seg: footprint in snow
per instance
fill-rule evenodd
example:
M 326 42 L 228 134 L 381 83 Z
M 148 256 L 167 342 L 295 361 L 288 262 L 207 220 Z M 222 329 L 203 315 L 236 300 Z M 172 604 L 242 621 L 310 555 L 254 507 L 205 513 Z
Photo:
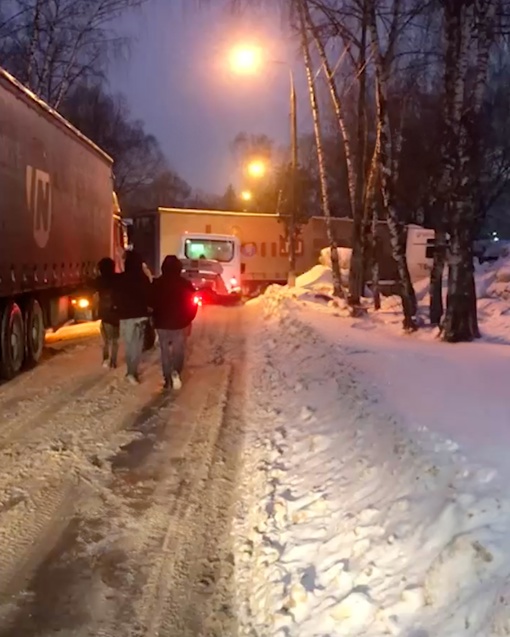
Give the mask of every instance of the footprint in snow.
M 314 417 L 314 413 L 313 409 L 307 406 L 303 406 L 301 410 L 300 416 L 302 421 L 307 422 L 311 421 Z

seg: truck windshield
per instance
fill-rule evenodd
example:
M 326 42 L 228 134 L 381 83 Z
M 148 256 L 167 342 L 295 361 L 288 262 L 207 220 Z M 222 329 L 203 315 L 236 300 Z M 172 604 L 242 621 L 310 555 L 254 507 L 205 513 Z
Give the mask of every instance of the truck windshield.
M 234 257 L 234 242 L 227 240 L 219 240 L 194 239 L 190 238 L 185 240 L 185 256 L 189 259 L 201 259 L 213 260 L 225 263 L 232 261 Z

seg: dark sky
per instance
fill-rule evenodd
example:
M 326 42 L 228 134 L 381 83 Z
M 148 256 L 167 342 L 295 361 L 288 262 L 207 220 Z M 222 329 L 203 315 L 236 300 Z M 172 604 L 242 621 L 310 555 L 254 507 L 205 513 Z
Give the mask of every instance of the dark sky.
M 222 194 L 229 182 L 241 185 L 242 178 L 228 145 L 238 132 L 265 133 L 279 144 L 288 144 L 289 132 L 288 71 L 282 66 L 269 63 L 257 77 L 234 77 L 228 68 L 227 55 L 232 45 L 244 39 L 264 44 L 268 58 L 288 61 L 297 72 L 299 88 L 304 89 L 302 74 L 296 55 L 296 45 L 282 32 L 280 13 L 268 10 L 240 18 L 221 8 L 196 9 L 196 0 L 149 0 L 143 9 L 128 17 L 118 29 L 133 37 L 129 59 L 116 62 L 112 68 L 110 81 L 113 89 L 123 92 L 127 97 L 133 116 L 144 120 L 147 130 L 157 137 L 172 167 L 195 188 Z M 302 108 L 299 122 L 307 118 Z M 211 5 L 218 5 L 218 0 L 212 0 Z

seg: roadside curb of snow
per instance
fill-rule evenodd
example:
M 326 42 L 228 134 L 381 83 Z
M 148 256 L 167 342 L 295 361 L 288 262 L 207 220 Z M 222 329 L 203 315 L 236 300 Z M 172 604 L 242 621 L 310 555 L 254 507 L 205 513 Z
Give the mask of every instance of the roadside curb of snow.
M 400 508 L 418 506 L 410 499 L 396 499 L 388 511 L 369 506 L 358 513 L 344 511 L 352 517 L 354 537 L 359 533 L 364 515 L 375 516 L 376 524 L 385 535 L 389 552 L 402 542 L 409 559 L 426 543 L 430 554 L 425 570 L 412 576 L 399 590 L 402 617 L 419 611 L 424 620 L 434 612 L 445 616 L 437 619 L 436 630 L 448 616 L 448 607 L 463 601 L 466 605 L 465 627 L 492 625 L 491 635 L 510 635 L 510 618 L 507 604 L 508 568 L 490 533 L 493 523 L 508 523 L 508 502 L 498 501 L 490 484 L 493 477 L 490 472 L 469 466 L 453 442 L 440 439 L 426 430 L 409 433 L 379 402 L 377 387 L 368 388 L 360 381 L 359 372 L 349 358 L 349 347 L 331 344 L 321 350 L 322 337 L 299 316 L 299 307 L 284 288 L 271 290 L 259 301 L 265 321 L 254 350 L 259 373 L 254 375 L 256 395 L 255 402 L 266 416 L 261 418 L 256 457 L 247 460 L 246 484 L 251 484 L 251 502 L 256 503 L 247 513 L 240 534 L 249 539 L 249 577 L 244 576 L 244 591 L 243 635 L 283 635 L 300 628 L 294 622 L 311 598 L 298 582 L 282 577 L 283 533 L 289 532 L 295 522 L 289 516 L 288 505 L 281 493 L 289 466 L 283 460 L 285 440 L 290 431 L 280 424 L 281 414 L 274 410 L 275 399 L 293 391 L 299 403 L 299 386 L 306 385 L 309 370 L 301 365 L 285 372 L 285 364 L 304 344 L 317 345 L 324 369 L 336 382 L 340 422 L 352 427 L 362 469 L 376 474 L 381 481 L 402 481 L 402 470 L 416 487 L 416 499 L 429 501 L 431 519 L 424 516 L 425 509 L 419 511 L 416 528 L 392 529 L 393 508 L 401 518 Z M 342 622 L 349 622 L 355 605 L 361 603 L 360 617 L 366 614 L 367 623 L 360 634 L 375 620 L 381 622 L 389 634 L 400 634 L 402 627 L 387 608 L 369 603 L 363 596 L 347 594 L 336 611 Z M 376 428 L 384 429 L 384 453 L 389 459 L 381 466 L 371 466 L 367 457 L 367 445 Z M 321 405 L 302 404 L 299 419 L 313 425 L 320 413 Z M 470 609 L 469 600 L 478 593 L 478 581 L 486 581 L 485 599 Z M 454 583 L 449 581 L 448 572 L 456 572 Z M 479 490 L 470 492 L 474 482 Z M 247 565 L 240 564 L 240 574 Z M 267 476 L 260 475 L 264 466 Z
M 277 414 L 264 400 L 264 390 L 260 383 L 261 373 L 267 362 L 262 344 L 265 328 L 262 333 L 256 331 L 248 345 L 249 370 L 247 382 L 251 389 L 247 406 L 250 425 L 246 433 L 241 464 L 242 469 L 238 500 L 232 527 L 234 546 L 236 581 L 236 609 L 239 620 L 239 637 L 256 637 L 258 634 L 254 628 L 260 616 L 265 617 L 271 612 L 270 600 L 264 595 L 264 591 L 259 589 L 260 595 L 252 594 L 257 589 L 256 576 L 260 566 L 264 561 L 264 551 L 260 533 L 264 529 L 260 522 L 266 515 L 265 508 L 267 495 L 272 489 L 269 478 L 268 469 L 272 446 L 271 433 L 272 423 Z

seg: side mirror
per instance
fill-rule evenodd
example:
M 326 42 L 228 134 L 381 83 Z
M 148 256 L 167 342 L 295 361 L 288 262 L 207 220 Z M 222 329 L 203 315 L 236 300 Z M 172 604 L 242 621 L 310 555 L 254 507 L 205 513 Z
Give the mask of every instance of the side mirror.
M 246 265 L 245 263 L 241 263 L 241 274 L 245 274 L 246 269 Z

